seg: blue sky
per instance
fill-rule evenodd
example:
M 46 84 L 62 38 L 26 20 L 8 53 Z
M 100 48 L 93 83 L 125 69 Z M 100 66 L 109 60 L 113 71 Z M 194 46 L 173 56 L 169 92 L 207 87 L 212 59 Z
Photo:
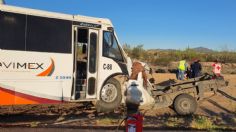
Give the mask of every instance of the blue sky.
M 183 49 L 187 47 L 198 47 L 200 46 L 218 50 L 223 49 L 236 50 L 236 0 L 5 0 L 7 4 L 58 12 L 70 14 L 77 14 L 98 17 L 105 17 L 111 19 L 114 25 L 121 44 L 127 43 L 133 46 L 142 44 L 147 49 L 155 49 L 159 48 L 170 49 Z

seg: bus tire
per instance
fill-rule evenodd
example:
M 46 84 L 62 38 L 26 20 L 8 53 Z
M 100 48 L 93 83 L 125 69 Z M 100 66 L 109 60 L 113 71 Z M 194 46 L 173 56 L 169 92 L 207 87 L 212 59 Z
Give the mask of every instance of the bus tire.
M 187 115 L 194 114 L 196 112 L 197 108 L 197 103 L 196 99 L 192 96 L 188 94 L 181 94 L 177 96 L 174 101 L 174 110 L 175 110 L 177 114 L 182 115 Z
M 121 91 L 121 87 L 120 82 L 113 78 L 111 78 L 104 84 L 100 92 L 100 100 L 97 101 L 96 106 L 97 112 L 111 112 L 115 109 L 121 104 L 122 96 Z

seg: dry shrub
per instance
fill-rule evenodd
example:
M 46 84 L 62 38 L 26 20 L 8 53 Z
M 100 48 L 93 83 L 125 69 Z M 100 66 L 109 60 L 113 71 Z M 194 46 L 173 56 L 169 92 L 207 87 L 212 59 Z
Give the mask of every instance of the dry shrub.
M 197 116 L 192 120 L 191 125 L 192 128 L 201 129 L 207 129 L 208 130 L 216 128 L 215 127 L 210 119 L 204 116 Z

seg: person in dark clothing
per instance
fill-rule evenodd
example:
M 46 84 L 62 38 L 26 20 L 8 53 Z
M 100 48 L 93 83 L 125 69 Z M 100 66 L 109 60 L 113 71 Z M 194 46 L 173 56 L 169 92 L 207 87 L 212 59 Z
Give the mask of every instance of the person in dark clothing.
M 187 68 L 186 74 L 188 75 L 186 75 L 187 79 L 193 78 L 192 77 L 192 73 L 191 68 Z
M 196 60 L 193 64 L 191 64 L 192 78 L 195 78 L 201 76 L 201 73 L 202 67 L 200 63 L 200 60 Z

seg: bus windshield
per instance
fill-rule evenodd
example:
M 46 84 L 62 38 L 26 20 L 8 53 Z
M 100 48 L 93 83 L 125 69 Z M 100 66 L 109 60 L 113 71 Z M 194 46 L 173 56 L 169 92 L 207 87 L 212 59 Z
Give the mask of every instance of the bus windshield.
M 121 53 L 120 48 L 118 44 L 117 40 L 113 33 L 108 31 L 104 31 L 103 36 L 103 56 L 106 57 L 114 59 L 121 61 L 123 61 L 123 58 Z

